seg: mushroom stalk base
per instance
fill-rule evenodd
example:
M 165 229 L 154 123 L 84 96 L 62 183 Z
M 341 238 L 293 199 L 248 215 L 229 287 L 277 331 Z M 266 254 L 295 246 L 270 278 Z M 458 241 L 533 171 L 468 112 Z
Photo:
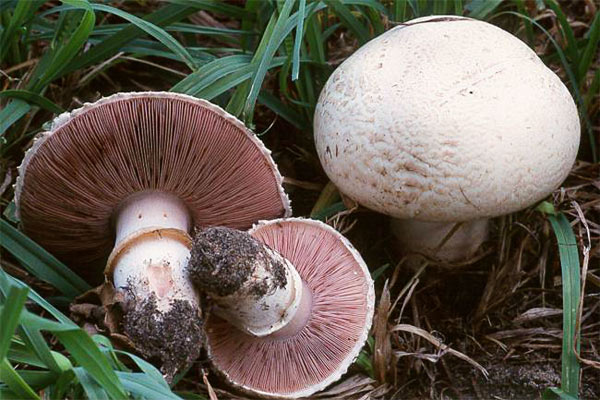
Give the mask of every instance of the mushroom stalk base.
M 111 254 L 107 268 L 107 275 L 112 275 L 112 281 L 116 289 L 125 293 L 129 299 L 140 300 L 150 298 L 153 294 L 156 299 L 157 310 L 165 311 L 170 309 L 174 300 L 186 300 L 197 306 L 199 301 L 187 274 L 186 267 L 189 258 L 190 242 L 189 236 L 185 232 L 174 229 L 159 229 L 149 228 L 140 230 L 121 241 Z
M 466 260 L 474 255 L 483 242 L 487 239 L 489 228 L 489 219 L 483 219 L 461 222 L 429 222 L 410 219 L 392 219 L 390 224 L 391 230 L 397 240 L 401 251 L 406 254 L 412 254 L 417 253 L 442 262 L 457 262 Z
M 191 279 L 195 285 L 209 295 L 214 305 L 213 312 L 239 329 L 251 335 L 260 337 L 270 335 L 283 338 L 291 336 L 304 327 L 310 315 L 312 304 L 312 294 L 290 261 L 244 232 L 222 227 L 213 227 L 200 232 L 195 236 L 189 268 Z
M 188 234 L 191 223 L 189 212 L 181 200 L 167 193 L 149 191 L 133 195 L 122 204 L 115 216 L 116 244 L 110 255 L 105 272 L 107 279 L 112 281 L 116 289 L 124 293 L 127 301 L 123 324 L 124 332 L 135 345 L 137 350 L 146 357 L 161 359 L 162 369 L 168 380 L 179 370 L 190 364 L 199 354 L 199 348 L 188 344 L 201 342 L 203 336 L 201 313 L 198 297 L 188 277 L 187 268 L 192 240 Z
M 289 326 L 286 332 L 293 331 L 293 325 L 302 324 L 303 319 L 299 314 L 296 322 L 295 320 L 301 304 L 305 306 L 303 310 L 306 314 L 306 307 L 310 308 L 310 300 L 302 302 L 304 285 L 298 273 L 290 261 L 270 249 L 265 249 L 272 259 L 270 263 L 257 262 L 253 274 L 238 291 L 228 296 L 219 296 L 211 293 L 211 297 L 216 304 L 215 313 L 238 328 L 254 336 L 264 336 L 273 334 L 282 330 Z M 284 266 L 285 283 L 273 274 L 271 263 L 278 263 Z

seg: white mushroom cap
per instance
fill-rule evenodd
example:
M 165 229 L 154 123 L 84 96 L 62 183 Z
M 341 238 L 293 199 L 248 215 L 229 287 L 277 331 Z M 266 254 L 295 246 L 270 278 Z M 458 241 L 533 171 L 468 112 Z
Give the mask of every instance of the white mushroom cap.
M 577 110 L 570 93 L 561 81 L 527 45 L 512 35 L 488 23 L 460 17 L 434 16 L 410 21 L 389 31 L 368 43 L 346 60 L 332 75 L 321 93 L 314 120 L 315 141 L 321 162 L 327 174 L 340 190 L 366 207 L 399 218 L 416 218 L 428 221 L 457 221 L 501 215 L 524 208 L 544 198 L 565 179 L 575 159 L 580 139 L 580 128 Z

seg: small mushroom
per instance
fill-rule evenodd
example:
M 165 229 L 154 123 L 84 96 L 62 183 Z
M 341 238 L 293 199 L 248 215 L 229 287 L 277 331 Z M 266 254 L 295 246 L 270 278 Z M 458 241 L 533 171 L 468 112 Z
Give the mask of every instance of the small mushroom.
M 514 36 L 486 22 L 455 16 L 433 16 L 413 20 L 396 27 L 366 44 L 341 64 L 330 77 L 320 96 L 314 118 L 315 143 L 325 172 L 342 192 L 362 205 L 393 217 L 392 230 L 396 232 L 402 249 L 447 261 L 456 261 L 472 256 L 487 236 L 489 218 L 515 212 L 540 201 L 560 185 L 566 177 L 576 158 L 580 137 L 580 128 L 577 109 L 567 88 L 527 45 Z M 451 231 L 457 232 L 444 244 Z
M 367 337 L 371 324 L 374 306 L 374 286 L 366 265 L 357 251 L 344 237 L 328 225 L 312 220 L 291 218 L 260 222 L 247 233 L 226 228 L 213 227 L 201 230 L 195 235 L 189 267 L 191 280 L 207 295 L 214 305 L 205 325 L 207 351 L 214 366 L 232 385 L 249 393 L 265 397 L 290 398 L 309 396 L 339 379 L 358 355 Z
M 26 154 L 16 186 L 16 201 L 23 229 L 29 236 L 82 274 L 92 277 L 96 263 L 106 263 L 105 276 L 127 299 L 127 313 L 124 320 L 125 331 L 145 356 L 159 358 L 169 374 L 198 355 L 202 329 L 197 296 L 187 276 L 186 269 L 191 241 L 188 233 L 192 225 L 207 226 L 216 224 L 244 229 L 260 219 L 284 216 L 290 213 L 289 202 L 281 186 L 282 179 L 267 149 L 241 122 L 209 102 L 180 94 L 160 92 L 116 94 L 59 116 Z

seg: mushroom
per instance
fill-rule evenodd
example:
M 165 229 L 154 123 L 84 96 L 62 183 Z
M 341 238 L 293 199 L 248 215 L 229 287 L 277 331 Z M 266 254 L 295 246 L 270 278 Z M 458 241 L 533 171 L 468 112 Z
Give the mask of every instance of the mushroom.
M 341 64 L 330 77 L 321 93 L 315 113 L 314 126 L 316 147 L 325 172 L 343 193 L 364 206 L 392 217 L 392 231 L 396 232 L 402 248 L 446 261 L 456 261 L 472 256 L 487 236 L 489 218 L 515 212 L 540 201 L 560 185 L 566 177 L 576 158 L 580 137 L 580 128 L 577 109 L 567 88 L 527 45 L 512 35 L 486 22 L 455 16 L 433 16 L 413 20 L 392 29 L 366 44 Z
M 213 227 L 199 231 L 194 238 L 189 267 L 191 279 L 209 298 L 214 305 L 205 323 L 206 349 L 215 369 L 221 373 L 230 384 L 246 392 L 264 397 L 293 398 L 308 396 L 339 379 L 358 355 L 367 337 L 371 324 L 374 306 L 374 288 L 367 266 L 355 248 L 340 234 L 329 226 L 318 221 L 296 218 L 260 221 L 248 233 L 225 228 Z
M 105 277 L 127 300 L 124 330 L 145 356 L 159 358 L 169 374 L 198 355 L 202 329 L 197 296 L 187 276 L 186 269 L 191 241 L 188 232 L 192 226 L 221 225 L 244 229 L 260 219 L 290 215 L 289 202 L 281 186 L 282 179 L 267 149 L 242 123 L 216 105 L 185 95 L 163 92 L 118 93 L 56 117 L 48 131 L 41 134 L 24 158 L 16 186 L 16 202 L 23 229 L 30 237 L 80 272 L 91 276 L 94 264 L 106 262 Z

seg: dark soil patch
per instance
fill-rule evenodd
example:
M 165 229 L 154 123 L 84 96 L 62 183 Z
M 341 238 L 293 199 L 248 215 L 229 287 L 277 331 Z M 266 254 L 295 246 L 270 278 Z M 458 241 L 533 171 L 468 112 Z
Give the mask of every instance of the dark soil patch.
M 146 358 L 159 363 L 162 371 L 169 381 L 177 371 L 182 370 L 198 358 L 203 340 L 203 322 L 197 311 L 189 302 L 181 300 L 174 300 L 171 308 L 168 312 L 163 312 L 157 309 L 156 298 L 153 293 L 149 298 L 138 302 L 126 313 L 123 322 L 124 333 L 133 341 L 137 350 Z

